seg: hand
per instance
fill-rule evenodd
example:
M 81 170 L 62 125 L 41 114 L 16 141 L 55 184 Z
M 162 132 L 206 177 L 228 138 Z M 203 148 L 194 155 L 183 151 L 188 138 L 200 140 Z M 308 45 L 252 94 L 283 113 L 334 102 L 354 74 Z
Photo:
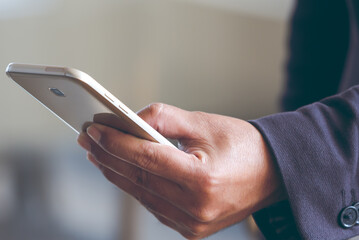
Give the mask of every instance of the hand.
M 261 135 L 255 127 L 245 121 L 223 116 L 198 112 L 189 112 L 170 106 L 162 104 L 152 104 L 138 114 L 142 118 L 165 137 L 179 140 L 179 149 L 144 140 L 100 124 L 93 124 L 87 129 L 87 133 L 82 133 L 78 139 L 79 144 L 89 152 L 88 157 L 103 173 L 108 180 L 137 199 L 164 224 L 174 229 L 187 238 L 192 239 L 202 238 L 242 220 L 254 212 L 284 198 L 284 190 L 270 154 Z

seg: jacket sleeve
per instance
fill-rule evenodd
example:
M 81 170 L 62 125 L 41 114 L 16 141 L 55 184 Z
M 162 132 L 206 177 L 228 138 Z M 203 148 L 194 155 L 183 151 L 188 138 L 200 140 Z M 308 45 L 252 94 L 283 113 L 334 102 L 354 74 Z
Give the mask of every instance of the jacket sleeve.
M 319 100 L 337 93 L 346 59 L 349 39 L 349 27 L 348 10 L 345 1 L 324 1 L 298 0 L 293 13 L 290 26 L 289 53 L 286 68 L 286 81 L 285 90 L 281 100 L 283 111 L 291 111 L 306 106 L 294 112 L 281 113 L 251 121 L 262 133 L 271 149 L 281 173 L 288 193 L 288 200 L 281 202 L 252 214 L 266 239 L 343 239 L 355 234 L 354 230 L 344 230 L 338 225 L 337 218 L 340 210 L 352 201 L 353 189 L 359 190 L 352 184 L 351 180 L 355 175 L 349 176 L 344 168 L 357 166 L 356 158 L 349 158 L 348 154 L 338 154 L 349 150 L 348 142 L 353 146 L 359 142 L 353 141 L 352 131 L 357 128 L 357 110 L 355 105 L 359 105 L 357 99 L 357 89 L 353 88 L 344 93 L 319 102 Z M 340 185 L 334 179 L 340 178 L 344 185 Z M 351 154 L 355 154 L 356 148 L 350 148 Z M 341 172 L 335 170 L 340 165 Z M 328 177 L 332 181 L 326 181 Z M 331 185 L 334 180 L 335 184 Z
M 343 209 L 359 201 L 359 174 L 358 170 L 359 150 L 359 86 L 355 86 L 347 91 L 301 108 L 296 111 L 277 114 L 251 121 L 262 133 L 271 149 L 280 171 L 288 196 L 289 203 L 298 231 L 303 239 L 345 239 L 359 234 L 359 226 L 346 229 L 341 227 L 338 217 Z

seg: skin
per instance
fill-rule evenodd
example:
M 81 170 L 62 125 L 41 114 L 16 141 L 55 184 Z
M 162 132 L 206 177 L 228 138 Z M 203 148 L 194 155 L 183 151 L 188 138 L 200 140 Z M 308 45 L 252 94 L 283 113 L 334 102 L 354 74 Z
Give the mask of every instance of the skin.
M 178 149 L 141 139 L 109 127 L 98 124 L 91 125 L 86 132 L 81 133 L 77 142 L 88 151 L 88 159 L 98 167 L 107 179 L 121 189 L 134 197 L 145 207 L 161 222 L 177 231 L 188 239 L 201 239 L 242 220 L 258 210 L 285 198 L 284 188 L 271 155 L 259 131 L 246 121 L 229 117 L 199 112 L 189 112 L 172 106 L 161 104 L 152 104 L 141 111 L 137 114 L 164 136 L 171 139 L 177 139 L 179 143 Z

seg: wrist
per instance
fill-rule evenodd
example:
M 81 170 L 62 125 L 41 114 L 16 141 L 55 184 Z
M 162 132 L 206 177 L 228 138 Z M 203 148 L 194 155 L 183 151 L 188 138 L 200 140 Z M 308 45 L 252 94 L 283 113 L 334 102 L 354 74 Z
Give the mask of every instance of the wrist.
M 274 156 L 269 146 L 260 132 L 253 126 L 254 131 L 255 131 L 257 147 L 260 148 L 259 151 L 260 153 L 258 157 L 258 174 L 257 178 L 258 186 L 258 198 L 255 207 L 254 211 L 257 211 L 261 209 L 269 206 L 282 200 L 287 199 L 287 195 L 281 175 Z

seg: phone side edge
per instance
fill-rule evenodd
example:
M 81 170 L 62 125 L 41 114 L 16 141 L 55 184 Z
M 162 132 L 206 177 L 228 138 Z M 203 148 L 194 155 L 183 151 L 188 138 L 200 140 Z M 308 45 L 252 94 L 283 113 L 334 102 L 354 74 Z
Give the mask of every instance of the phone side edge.
M 92 91 L 92 94 L 97 93 L 101 99 L 99 99 L 101 102 L 114 111 L 114 110 L 119 111 L 140 127 L 144 131 L 150 135 L 156 142 L 166 145 L 171 146 L 177 148 L 173 144 L 164 137 L 157 131 L 154 129 L 134 112 L 124 104 L 88 74 L 76 69 L 72 68 L 65 68 L 65 76 L 82 81 L 80 82 L 89 92 L 89 87 Z M 108 100 L 104 95 L 108 95 L 114 101 L 112 102 L 108 101 Z
M 113 111 L 122 113 L 124 115 L 132 121 L 157 142 L 168 146 L 176 147 L 135 113 L 94 79 L 86 73 L 78 69 L 60 66 L 54 66 L 33 64 L 29 64 L 17 63 L 14 62 L 7 65 L 6 72 L 7 76 L 13 80 L 10 73 L 26 73 L 30 74 L 53 75 L 64 76 L 69 78 L 81 85 L 88 91 L 92 94 L 96 94 L 99 100 Z M 109 95 L 115 102 L 111 102 L 104 96 Z M 58 117 L 63 121 L 60 117 L 55 114 Z M 40 102 L 43 105 L 47 108 L 44 104 Z

